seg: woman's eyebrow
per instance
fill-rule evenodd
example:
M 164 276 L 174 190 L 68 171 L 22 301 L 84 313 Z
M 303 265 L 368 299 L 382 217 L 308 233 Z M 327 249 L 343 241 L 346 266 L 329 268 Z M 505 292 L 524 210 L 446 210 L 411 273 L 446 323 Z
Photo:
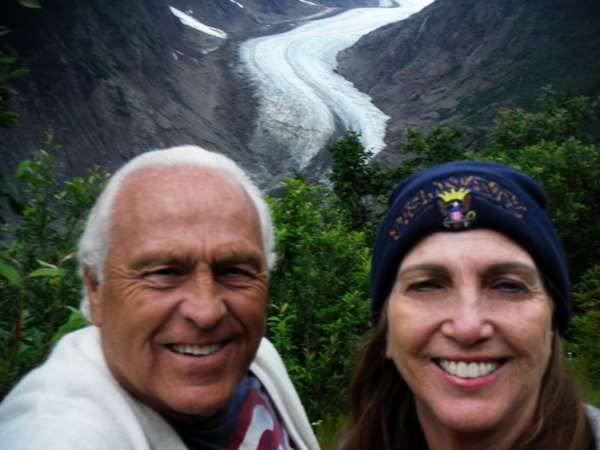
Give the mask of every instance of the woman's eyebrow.
M 506 263 L 493 264 L 488 266 L 486 272 L 489 274 L 494 274 L 515 271 L 521 272 L 523 275 L 527 277 L 527 281 L 534 282 L 541 278 L 537 269 L 527 264 L 515 262 L 510 262 Z
M 400 277 L 410 273 L 419 272 L 426 272 L 438 274 L 448 274 L 449 272 L 445 266 L 436 264 L 421 264 L 417 265 L 411 266 L 403 270 L 399 273 Z

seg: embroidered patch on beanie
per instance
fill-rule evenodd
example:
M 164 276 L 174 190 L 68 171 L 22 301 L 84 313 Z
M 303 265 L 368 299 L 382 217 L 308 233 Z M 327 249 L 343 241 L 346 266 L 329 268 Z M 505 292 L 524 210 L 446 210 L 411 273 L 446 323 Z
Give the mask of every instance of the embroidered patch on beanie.
M 495 181 L 488 180 L 482 177 L 470 175 L 462 177 L 451 177 L 444 180 L 432 181 L 428 190 L 426 186 L 414 194 L 401 209 L 401 213 L 396 219 L 390 233 L 395 239 L 399 238 L 404 228 L 426 211 L 437 205 L 444 216 L 443 225 L 448 228 L 467 228 L 475 220 L 477 215 L 476 211 L 470 209 L 471 201 L 473 197 L 490 203 L 510 214 L 522 219 L 524 213 L 527 209 L 526 205 L 512 192 Z

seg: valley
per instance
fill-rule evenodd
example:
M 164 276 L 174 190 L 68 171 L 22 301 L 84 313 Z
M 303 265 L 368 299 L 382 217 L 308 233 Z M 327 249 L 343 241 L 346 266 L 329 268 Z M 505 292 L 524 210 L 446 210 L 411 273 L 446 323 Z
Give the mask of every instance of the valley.
M 0 127 L 0 170 L 9 173 L 36 150 L 47 149 L 47 133 L 51 131 L 53 152 L 60 164 L 60 177 L 85 176 L 85 169 L 96 165 L 114 169 L 133 156 L 150 149 L 191 143 L 228 154 L 246 168 L 263 188 L 272 189 L 295 169 L 316 180 L 328 168 L 329 158 L 325 146 L 339 138 L 347 127 L 362 131 L 365 144 L 379 153 L 374 160 L 393 165 L 399 163 L 397 152 L 409 127 L 425 130 L 438 124 L 461 124 L 474 132 L 467 146 L 483 142 L 498 107 L 533 106 L 540 87 L 550 83 L 557 89 L 566 87 L 571 95 L 597 96 L 600 92 L 598 5 L 586 0 L 575 10 L 563 0 L 518 2 L 514 0 L 437 0 L 410 17 L 373 30 L 337 56 L 335 50 L 323 60 L 325 71 L 315 72 L 319 82 L 344 78 L 356 97 L 338 96 L 338 87 L 317 87 L 317 102 L 297 109 L 309 96 L 307 89 L 291 96 L 291 107 L 277 106 L 270 117 L 264 101 L 274 102 L 280 90 L 268 77 L 249 74 L 247 63 L 243 63 L 243 46 L 316 23 L 329 16 L 344 13 L 344 8 L 376 6 L 375 0 L 302 2 L 295 0 L 249 0 L 218 2 L 194 0 L 112 2 L 108 0 L 67 0 L 42 2 L 42 10 L 29 10 L 12 1 L 0 4 L 0 23 L 13 31 L 0 39 L 0 47 L 6 54 L 20 56 L 31 73 L 14 80 L 13 86 L 19 94 L 9 107 L 20 114 L 18 128 Z M 187 26 L 169 8 L 174 8 L 206 26 L 222 31 L 226 38 Z M 345 117 L 343 102 L 348 100 L 358 115 Z M 298 52 L 312 51 L 317 44 L 309 43 Z M 325 103 L 324 113 L 314 104 Z M 313 55 L 315 66 L 322 63 Z

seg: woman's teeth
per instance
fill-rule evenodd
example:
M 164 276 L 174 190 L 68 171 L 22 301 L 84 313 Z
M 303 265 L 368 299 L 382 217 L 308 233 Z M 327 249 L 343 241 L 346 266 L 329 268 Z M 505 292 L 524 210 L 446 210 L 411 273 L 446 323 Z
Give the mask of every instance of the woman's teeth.
M 168 345 L 169 348 L 177 353 L 190 355 L 201 356 L 205 356 L 216 352 L 221 349 L 225 345 L 222 343 L 216 343 L 216 344 L 200 346 L 198 345 L 174 344 Z
M 483 362 L 479 363 L 471 362 L 471 363 L 451 361 L 450 360 L 438 359 L 438 365 L 448 374 L 462 378 L 476 378 L 485 376 L 493 372 L 499 368 L 501 364 L 500 362 Z

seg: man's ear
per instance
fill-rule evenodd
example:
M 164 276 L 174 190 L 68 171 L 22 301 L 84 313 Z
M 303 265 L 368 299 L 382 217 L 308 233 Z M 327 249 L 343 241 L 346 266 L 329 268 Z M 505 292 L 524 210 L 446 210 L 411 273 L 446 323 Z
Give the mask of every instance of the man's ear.
M 83 270 L 87 292 L 90 304 L 90 310 L 92 323 L 98 327 L 101 327 L 102 319 L 102 287 L 98 281 L 96 276 L 86 265 Z

